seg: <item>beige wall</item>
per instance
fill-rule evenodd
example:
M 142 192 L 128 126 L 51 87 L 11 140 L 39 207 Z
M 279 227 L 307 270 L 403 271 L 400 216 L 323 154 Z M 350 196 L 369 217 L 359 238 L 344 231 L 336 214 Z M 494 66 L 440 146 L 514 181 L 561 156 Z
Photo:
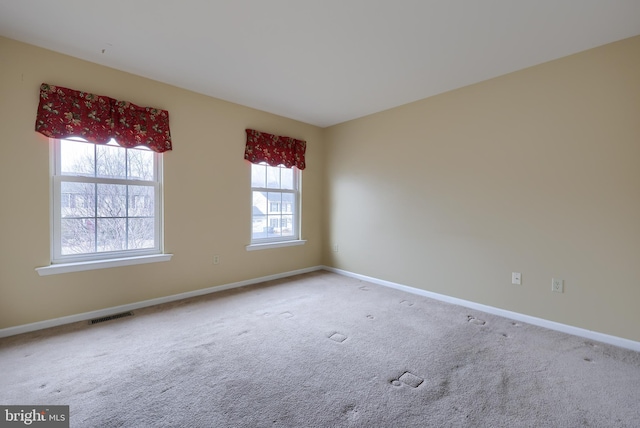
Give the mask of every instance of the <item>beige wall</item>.
M 324 166 L 323 129 L 208 97 L 0 37 L 0 184 L 0 329 L 149 299 L 318 265 L 321 260 L 322 233 L 321 229 L 322 191 Z M 33 269 L 49 264 L 49 156 L 48 139 L 33 131 L 39 91 L 42 81 L 169 110 L 174 150 L 164 155 L 165 179 L 165 250 L 175 255 L 170 262 L 115 268 L 41 277 Z M 303 216 L 302 237 L 309 241 L 304 246 L 248 252 L 244 249 L 250 238 L 250 166 L 244 159 L 244 130 L 248 127 L 307 140 L 307 168 L 303 174 Z M 213 254 L 221 255 L 221 264 L 213 266 Z
M 327 129 L 326 238 L 324 263 L 358 273 L 640 342 L 640 37 L 635 37 L 343 124 Z M 550 292 L 552 276 L 565 280 L 565 294 Z M 522 272 L 523 285 L 511 285 L 511 271 Z M 339 252 L 330 251 L 338 243 Z

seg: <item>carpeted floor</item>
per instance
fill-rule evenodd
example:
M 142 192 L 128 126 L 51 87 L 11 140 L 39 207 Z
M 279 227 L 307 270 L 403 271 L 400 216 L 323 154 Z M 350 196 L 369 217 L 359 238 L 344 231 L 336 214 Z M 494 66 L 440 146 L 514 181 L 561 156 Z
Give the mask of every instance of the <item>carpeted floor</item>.
M 70 404 L 71 427 L 629 427 L 640 428 L 640 354 L 368 283 L 327 272 L 313 273 L 135 311 L 134 316 L 96 324 L 78 323 L 27 334 L 0 339 L 0 404 Z

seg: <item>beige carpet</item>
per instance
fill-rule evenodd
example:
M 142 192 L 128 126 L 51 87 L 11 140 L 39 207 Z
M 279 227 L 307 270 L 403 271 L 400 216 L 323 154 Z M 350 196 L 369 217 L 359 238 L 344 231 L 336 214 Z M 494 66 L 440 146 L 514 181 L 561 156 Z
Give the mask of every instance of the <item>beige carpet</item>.
M 92 325 L 81 323 L 0 339 L 0 404 L 70 404 L 71 427 L 627 427 L 640 428 L 640 353 L 625 350 L 325 272 L 314 273 L 136 311 L 134 316 Z

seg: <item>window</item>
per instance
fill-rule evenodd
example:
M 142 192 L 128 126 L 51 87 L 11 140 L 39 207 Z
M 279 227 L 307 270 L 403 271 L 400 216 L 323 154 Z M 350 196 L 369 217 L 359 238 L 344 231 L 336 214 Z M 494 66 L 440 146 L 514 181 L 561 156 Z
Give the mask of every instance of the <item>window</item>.
M 53 140 L 52 213 L 52 263 L 69 263 L 113 259 L 162 253 L 161 195 L 162 173 L 162 155 L 154 152 L 145 147 L 125 148 L 118 145 L 113 140 L 107 144 L 96 144 L 77 139 Z
M 263 162 L 259 164 L 251 164 L 252 203 L 252 236 L 251 243 L 255 244 L 285 241 L 299 240 L 299 208 L 301 171 L 294 167 L 288 168 L 282 166 L 272 167 Z

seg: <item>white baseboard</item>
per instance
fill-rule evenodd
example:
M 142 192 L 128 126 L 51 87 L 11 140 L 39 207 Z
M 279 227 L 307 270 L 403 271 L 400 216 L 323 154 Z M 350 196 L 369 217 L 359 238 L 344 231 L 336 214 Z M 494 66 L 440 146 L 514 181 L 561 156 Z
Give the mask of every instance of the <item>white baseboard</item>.
M 151 306 L 203 295 L 260 283 L 315 271 L 322 270 L 324 266 L 315 266 L 313 267 L 241 281 L 173 295 L 98 310 L 38 322 L 0 329 L 0 338 L 25 333 L 76 322 L 89 320 Z
M 68 316 L 12 327 L 0 329 L 0 338 L 20 334 L 111 315 L 151 306 L 222 291 L 320 270 L 324 270 L 346 276 L 453 304 L 523 322 L 538 326 L 640 352 L 640 342 L 555 322 L 461 299 L 355 273 L 327 266 L 315 266 L 307 268 L 241 281 L 139 302 Z
M 436 293 L 396 283 L 362 275 L 347 271 L 327 266 L 321 266 L 324 270 L 384 286 L 427 297 L 437 300 L 469 308 L 538 326 L 608 344 L 640 352 L 640 342 L 572 326 L 494 307 Z

